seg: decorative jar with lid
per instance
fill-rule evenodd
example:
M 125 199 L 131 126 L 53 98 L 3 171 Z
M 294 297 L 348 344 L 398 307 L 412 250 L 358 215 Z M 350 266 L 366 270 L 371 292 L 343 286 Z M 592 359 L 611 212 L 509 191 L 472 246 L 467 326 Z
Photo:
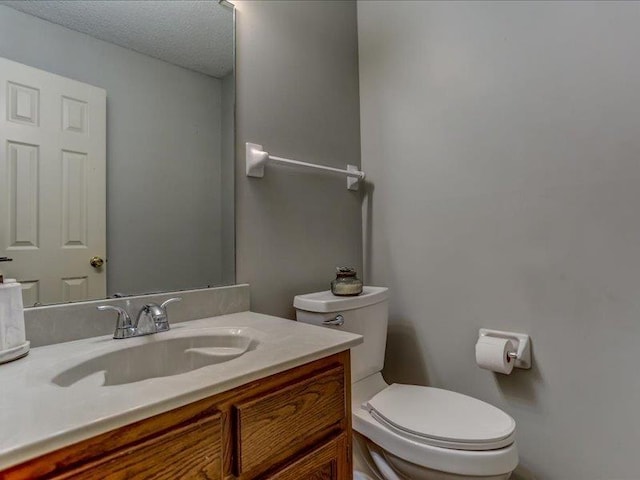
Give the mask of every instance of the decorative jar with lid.
M 331 282 L 331 290 L 334 295 L 341 296 L 355 296 L 361 294 L 363 290 L 363 282 L 357 277 L 357 273 L 355 269 L 351 267 L 337 267 L 336 279 Z

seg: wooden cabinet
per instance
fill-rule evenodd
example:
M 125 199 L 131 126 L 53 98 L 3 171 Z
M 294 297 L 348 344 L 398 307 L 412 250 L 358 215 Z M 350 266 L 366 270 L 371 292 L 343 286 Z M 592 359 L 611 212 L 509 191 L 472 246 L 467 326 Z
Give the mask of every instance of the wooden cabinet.
M 231 390 L 103 434 L 53 452 L 0 472 L 0 480 L 51 479 L 125 479 L 280 480 L 350 480 L 352 476 L 351 455 L 351 425 L 349 352 L 345 351 L 247 384 Z

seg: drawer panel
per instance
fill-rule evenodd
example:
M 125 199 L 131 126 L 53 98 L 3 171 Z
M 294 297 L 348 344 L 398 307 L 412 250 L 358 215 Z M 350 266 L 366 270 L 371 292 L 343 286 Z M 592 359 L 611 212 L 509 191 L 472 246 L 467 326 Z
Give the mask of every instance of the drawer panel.
M 351 471 L 351 466 L 347 458 L 349 451 L 345 433 L 338 437 L 322 445 L 291 464 L 283 468 L 275 474 L 268 476 L 267 480 L 349 480 L 352 478 Z
M 261 465 L 273 465 L 299 452 L 318 440 L 318 435 L 335 427 L 346 418 L 345 370 L 343 366 L 339 365 L 263 397 L 240 403 L 235 406 L 237 423 L 236 427 L 237 469 L 239 474 L 250 472 L 253 474 L 261 472 Z
M 173 480 L 183 478 L 196 478 L 204 480 L 222 480 L 222 458 L 221 415 L 217 414 L 206 418 L 135 445 L 130 446 L 96 461 L 54 477 L 55 480 L 70 479 L 140 480 L 155 479 Z

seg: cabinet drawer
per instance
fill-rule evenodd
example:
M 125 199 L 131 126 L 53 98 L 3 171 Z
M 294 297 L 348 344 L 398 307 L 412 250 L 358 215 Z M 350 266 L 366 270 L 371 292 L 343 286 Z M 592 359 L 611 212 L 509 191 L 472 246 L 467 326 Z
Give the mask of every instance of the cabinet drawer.
M 347 480 L 352 478 L 351 471 L 351 465 L 348 459 L 349 451 L 345 433 L 338 437 L 322 445 L 293 463 L 283 468 L 275 474 L 268 476 L 266 480 Z
M 122 479 L 135 480 L 160 479 L 173 480 L 181 478 L 196 478 L 206 480 L 222 480 L 221 414 L 217 414 L 171 431 L 138 444 L 127 447 L 93 462 L 88 463 L 78 468 L 54 477 L 55 480 L 70 479 L 102 479 L 115 480 Z
M 344 366 L 340 365 L 295 383 L 285 388 L 266 396 L 234 405 L 237 423 L 236 427 L 237 469 L 238 474 L 250 473 L 255 474 L 263 471 L 262 465 L 274 465 L 308 447 L 333 428 L 339 427 L 339 423 L 346 417 L 345 371 Z

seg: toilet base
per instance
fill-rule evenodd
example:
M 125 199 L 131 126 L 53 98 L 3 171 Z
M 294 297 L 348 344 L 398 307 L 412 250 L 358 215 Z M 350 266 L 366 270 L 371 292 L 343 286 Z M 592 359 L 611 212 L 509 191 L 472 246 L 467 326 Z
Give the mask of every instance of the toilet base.
M 511 477 L 510 473 L 498 475 L 484 476 L 476 476 L 462 475 L 434 470 L 414 464 L 385 451 L 363 436 L 354 431 L 354 466 L 355 470 L 354 479 L 358 478 L 376 480 L 470 480 L 474 479 L 485 480 L 507 480 Z
M 386 480 L 379 475 L 368 450 L 367 445 L 367 439 L 354 431 L 353 436 L 353 456 L 354 480 Z

